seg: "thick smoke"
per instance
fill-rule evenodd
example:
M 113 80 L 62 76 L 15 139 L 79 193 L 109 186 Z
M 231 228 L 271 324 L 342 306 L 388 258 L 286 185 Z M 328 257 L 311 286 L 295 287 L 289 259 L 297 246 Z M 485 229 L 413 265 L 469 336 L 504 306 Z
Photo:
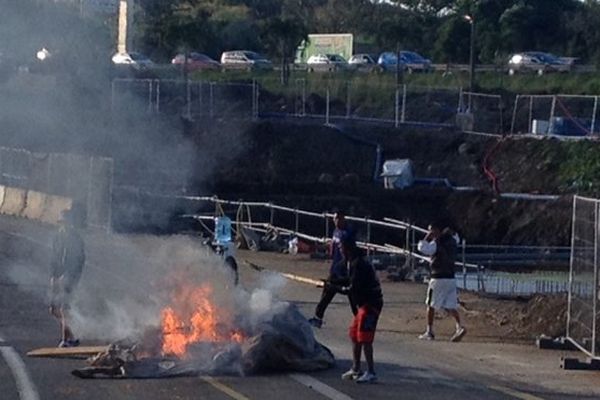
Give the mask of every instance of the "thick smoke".
M 114 72 L 110 59 L 116 48 L 111 30 L 117 23 L 111 18 L 81 17 L 72 3 L 30 0 L 0 0 L 0 54 L 0 146 L 25 149 L 32 152 L 47 153 L 55 152 L 103 156 L 114 159 L 114 192 L 130 187 L 167 194 L 177 188 L 199 193 L 203 187 L 185 187 L 190 181 L 203 182 L 199 175 L 208 179 L 217 164 L 215 154 L 231 158 L 241 150 L 239 136 L 241 128 L 231 129 L 218 138 L 211 137 L 200 144 L 185 129 L 179 114 L 168 116 L 148 113 L 148 97 L 123 94 L 115 103 L 112 81 Z M 180 236 L 165 238 L 143 236 L 114 238 L 110 236 L 87 234 L 86 239 L 87 264 L 71 310 L 74 330 L 84 339 L 108 341 L 141 336 L 148 328 L 157 326 L 161 309 L 170 301 L 162 287 L 167 278 L 181 270 L 191 274 L 195 283 L 210 282 L 214 286 L 218 306 L 233 313 L 246 312 L 258 321 L 265 312 L 273 312 L 271 293 L 273 286 L 250 295 L 233 287 L 231 273 L 220 259 L 205 249 L 198 240 Z M 51 231 L 43 230 L 49 234 L 37 242 L 24 241 L 23 246 L 37 249 L 41 257 L 9 269 L 10 278 L 45 301 L 49 275 L 48 244 Z M 126 209 L 140 224 L 152 218 L 152 212 L 158 209 L 167 216 L 176 212 L 163 202 L 140 205 L 126 196 L 119 198 L 113 193 L 112 206 Z M 74 167 L 63 175 L 66 189 L 80 182 L 89 187 L 96 185 Z M 35 59 L 35 53 L 43 47 L 52 55 L 43 63 Z M 26 180 L 0 183 L 28 187 Z M 16 259 L 18 250 L 8 249 Z

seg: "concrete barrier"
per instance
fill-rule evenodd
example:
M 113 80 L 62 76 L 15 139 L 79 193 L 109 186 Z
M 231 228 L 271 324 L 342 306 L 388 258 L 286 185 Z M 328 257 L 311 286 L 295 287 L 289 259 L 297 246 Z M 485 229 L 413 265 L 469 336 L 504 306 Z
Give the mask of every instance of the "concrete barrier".
M 0 209 L 4 201 L 6 187 L 2 185 L 0 185 Z
M 25 207 L 26 197 L 26 191 L 25 189 L 10 187 L 5 187 L 4 200 L 0 208 L 0 213 L 5 215 L 20 216 Z
M 46 195 L 46 201 L 43 210 L 44 210 L 40 218 L 41 221 L 53 224 L 58 224 L 61 219 L 61 215 L 64 210 L 71 208 L 73 201 L 71 198 L 64 197 L 51 195 Z
M 39 192 L 31 190 L 27 192 L 26 199 L 25 207 L 22 212 L 21 216 L 27 218 L 36 220 L 40 220 L 45 210 L 48 195 L 44 193 Z

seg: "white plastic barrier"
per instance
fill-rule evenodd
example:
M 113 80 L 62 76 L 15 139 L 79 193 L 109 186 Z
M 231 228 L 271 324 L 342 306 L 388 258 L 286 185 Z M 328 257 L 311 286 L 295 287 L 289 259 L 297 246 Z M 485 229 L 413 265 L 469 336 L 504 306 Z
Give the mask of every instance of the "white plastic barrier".
M 43 193 L 31 190 L 27 192 L 25 208 L 23 210 L 21 216 L 31 219 L 36 220 L 40 220 L 44 212 L 45 207 L 48 194 Z
M 27 191 L 23 189 L 19 188 L 9 187 L 5 187 L 4 200 L 0 208 L 0 213 L 5 215 L 20 216 L 25 207 L 26 197 Z

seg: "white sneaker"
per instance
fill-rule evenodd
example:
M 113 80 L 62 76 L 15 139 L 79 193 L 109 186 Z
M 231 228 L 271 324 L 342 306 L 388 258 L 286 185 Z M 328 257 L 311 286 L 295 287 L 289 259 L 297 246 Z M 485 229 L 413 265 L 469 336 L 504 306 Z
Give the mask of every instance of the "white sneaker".
M 418 336 L 418 339 L 423 340 L 434 340 L 435 338 L 434 334 L 432 332 L 428 331 Z
M 354 369 L 350 369 L 341 375 L 341 379 L 346 380 L 355 380 L 361 376 L 362 372 L 360 371 L 355 371 Z
M 372 373 L 371 373 L 367 371 L 355 380 L 355 382 L 359 384 L 368 383 L 376 383 L 378 379 L 376 374 Z
M 453 335 L 450 340 L 452 342 L 458 342 L 462 340 L 462 339 L 465 335 L 467 331 L 466 330 L 464 327 L 459 327 L 461 328 L 457 329 Z

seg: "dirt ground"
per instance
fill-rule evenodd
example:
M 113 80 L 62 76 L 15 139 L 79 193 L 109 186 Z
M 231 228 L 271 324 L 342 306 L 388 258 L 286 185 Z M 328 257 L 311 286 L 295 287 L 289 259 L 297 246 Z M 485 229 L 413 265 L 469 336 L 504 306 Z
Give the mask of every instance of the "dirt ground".
M 459 296 L 461 304 L 460 311 L 469 332 L 469 341 L 519 343 L 534 343 L 535 339 L 542 334 L 553 337 L 564 335 L 566 326 L 567 299 L 565 295 L 548 296 L 544 295 L 537 295 L 531 298 L 507 299 L 489 297 L 473 292 L 461 291 Z M 426 292 L 426 285 L 421 283 L 403 282 L 391 282 L 386 278 L 387 273 L 380 270 L 379 275 L 384 289 L 384 301 L 401 304 L 400 313 L 386 317 L 385 329 L 389 329 L 399 333 L 420 334 L 426 325 L 424 301 Z M 267 252 L 254 252 L 247 250 L 240 250 L 238 256 L 242 268 L 252 268 L 251 263 L 267 269 L 317 280 L 326 278 L 329 264 L 325 261 L 312 259 L 306 254 L 293 255 Z M 440 313 L 436 318 L 436 323 L 444 333 L 451 333 L 453 328 L 451 319 Z

